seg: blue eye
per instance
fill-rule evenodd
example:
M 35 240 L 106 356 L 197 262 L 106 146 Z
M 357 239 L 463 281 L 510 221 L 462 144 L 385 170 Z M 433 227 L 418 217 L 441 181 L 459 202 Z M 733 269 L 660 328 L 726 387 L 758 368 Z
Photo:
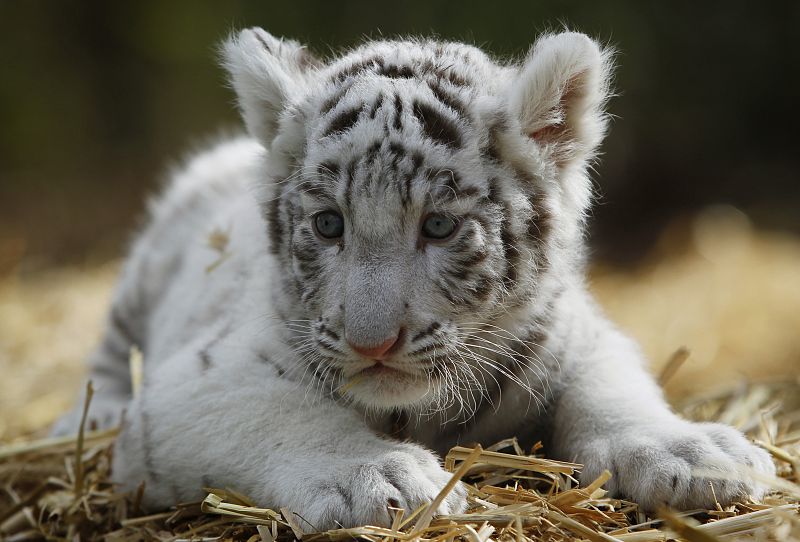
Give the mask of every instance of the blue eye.
M 315 215 L 314 220 L 314 230 L 322 237 L 328 239 L 335 239 L 340 237 L 343 235 L 344 225 L 343 217 L 338 213 L 333 211 L 324 211 Z
M 422 235 L 429 239 L 440 240 L 445 239 L 452 235 L 456 229 L 457 225 L 456 220 L 448 216 L 440 214 L 432 214 L 426 218 L 422 226 Z

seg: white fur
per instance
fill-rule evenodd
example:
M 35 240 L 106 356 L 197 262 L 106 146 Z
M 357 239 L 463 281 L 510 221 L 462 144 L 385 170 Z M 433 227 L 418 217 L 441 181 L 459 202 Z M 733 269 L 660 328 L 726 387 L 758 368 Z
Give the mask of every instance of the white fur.
M 278 118 L 289 100 L 301 91 L 305 77 L 302 65 L 306 54 L 303 47 L 293 40 L 278 39 L 258 28 L 243 31 L 224 43 L 222 51 L 225 67 L 230 74 L 232 83 L 238 95 L 242 115 L 249 130 L 252 134 L 267 143 L 272 139 L 277 128 Z M 263 54 L 268 47 L 268 54 Z
M 114 477 L 128 488 L 146 482 L 145 504 L 158 508 L 201 497 L 203 485 L 235 488 L 266 506 L 291 508 L 317 529 L 365 523 L 389 524 L 388 503 L 412 509 L 432 499 L 449 478 L 431 449 L 441 452 L 458 443 L 490 443 L 515 434 L 528 441 L 546 437 L 550 456 L 585 463 L 583 478 L 591 480 L 607 467 L 615 472 L 608 487 L 652 509 L 664 503 L 684 509 L 714 504 L 709 487 L 693 470 L 748 464 L 769 475 L 775 471 L 768 456 L 731 427 L 684 422 L 671 412 L 644 366 L 638 348 L 607 321 L 588 294 L 583 279 L 583 218 L 591 194 L 585 169 L 604 133 L 610 64 L 608 54 L 585 35 L 570 33 L 541 38 L 521 66 L 498 66 L 475 48 L 449 43 L 438 53 L 433 43 L 371 43 L 328 65 L 298 60 L 300 46 L 257 30 L 245 30 L 225 44 L 224 55 L 251 138 L 233 139 L 193 158 L 152 206 L 152 220 L 133 246 L 118 286 L 107 335 L 91 362 L 99 394 L 90 414 L 103 425 L 112 425 L 126 407 L 125 427 L 115 450 Z M 322 284 L 313 301 L 299 300 L 289 281 L 302 263 L 285 251 L 275 255 L 266 234 L 264 210 L 279 195 L 276 180 L 293 174 L 299 158 L 306 164 L 355 157 L 393 125 L 389 105 L 363 117 L 348 138 L 322 137 L 332 116 L 375 99 L 383 91 L 405 98 L 401 128 L 390 135 L 423 152 L 428 163 L 445 169 L 452 162 L 464 167 L 463 184 L 482 188 L 492 174 L 509 206 L 511 234 L 519 235 L 532 213 L 548 211 L 553 232 L 543 247 L 550 267 L 534 263 L 539 250 L 520 242 L 517 283 L 468 315 L 442 304 L 433 285 L 448 253 L 435 245 L 421 252 L 415 243 L 419 209 L 400 213 L 394 191 L 356 198 L 347 219 L 347 249 L 319 248 Z M 464 75 L 484 82 L 480 89 L 449 88 L 470 107 L 472 118 L 490 120 L 506 110 L 509 124 L 498 136 L 504 160 L 492 166 L 479 157 L 488 135 L 473 123 L 457 121 L 464 144 L 453 153 L 421 136 L 410 100 L 433 100 L 430 89 L 415 78 L 388 79 L 368 74 L 358 79 L 326 117 L 316 113 L 335 89 L 330 75 L 373 54 L 393 62 L 421 62 L 437 53 L 462 59 Z M 468 334 L 465 365 L 436 382 L 411 366 L 405 349 L 387 364 L 405 372 L 358 377 L 372 362 L 352 354 L 327 372 L 315 381 L 307 340 L 313 340 L 308 319 L 320 315 L 342 336 L 336 348 L 347 349 L 345 339 L 377 344 L 400 325 L 417 332 L 434 317 L 442 319 L 442 333 L 482 325 L 481 331 Z M 486 350 L 506 351 L 514 344 L 530 349 L 515 385 L 505 386 L 493 406 L 480 401 L 495 380 L 510 377 L 505 373 L 464 369 Z M 133 336 L 146 355 L 143 389 L 131 399 L 125 349 Z M 745 479 L 715 482 L 716 496 L 722 504 L 747 494 L 760 498 L 765 488 Z M 459 486 L 438 511 L 445 513 L 464 510 L 466 492 Z M 541 317 L 546 323 L 542 343 L 516 341 Z M 305 192 L 297 200 L 306 218 L 326 206 Z M 404 442 L 390 436 L 395 411 L 405 411 Z M 477 203 L 466 197 L 447 204 L 453 214 L 464 213 Z M 497 258 L 501 247 L 485 232 L 474 238 Z M 520 187 L 512 178 L 514 168 L 528 172 L 535 186 Z M 63 419 L 55 432 L 71 432 L 77 425 L 77 410 Z M 211 232 L 225 232 L 228 240 L 221 250 L 208 245 Z M 532 208 L 522 189 L 541 195 L 541 209 Z

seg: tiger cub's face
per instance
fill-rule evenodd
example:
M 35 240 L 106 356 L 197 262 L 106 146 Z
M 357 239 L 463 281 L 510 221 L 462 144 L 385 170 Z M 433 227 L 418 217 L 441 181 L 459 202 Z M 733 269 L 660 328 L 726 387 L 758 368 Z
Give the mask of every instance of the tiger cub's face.
M 320 380 L 367 407 L 428 406 L 440 408 L 465 395 L 473 397 L 491 380 L 508 373 L 507 365 L 535 362 L 521 350 L 502 345 L 505 332 L 494 327 L 501 319 L 526 314 L 546 303 L 549 286 L 573 264 L 579 246 L 581 217 L 587 204 L 589 188 L 583 169 L 603 134 L 604 120 L 600 107 L 606 95 L 607 59 L 594 42 L 579 34 L 562 34 L 541 39 L 522 66 L 498 66 L 479 50 L 468 45 L 419 41 L 370 43 L 326 65 L 312 58 L 297 43 L 277 40 L 259 28 L 242 32 L 226 44 L 224 53 L 248 128 L 269 150 L 263 203 L 273 251 L 284 265 L 284 286 L 294 291 L 302 322 L 288 323 L 297 332 L 301 356 Z

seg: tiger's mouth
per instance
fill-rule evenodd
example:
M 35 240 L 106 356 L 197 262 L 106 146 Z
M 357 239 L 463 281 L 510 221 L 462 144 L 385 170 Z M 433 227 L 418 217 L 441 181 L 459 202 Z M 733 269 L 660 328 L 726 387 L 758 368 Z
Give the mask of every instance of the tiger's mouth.
M 347 378 L 352 379 L 359 378 L 382 377 L 409 377 L 407 376 L 419 377 L 424 376 L 420 370 L 412 367 L 408 367 L 406 364 L 393 362 L 389 360 L 372 360 L 368 362 L 359 362 L 356 367 L 349 371 L 345 370 L 343 374 Z
M 386 408 L 409 405 L 417 403 L 430 392 L 432 383 L 429 374 L 416 368 L 402 365 L 404 364 L 378 360 L 360 363 L 356 366 L 342 372 L 342 382 L 336 390 L 341 396 L 348 396 L 356 401 L 373 407 Z
M 368 377 L 379 376 L 389 376 L 393 374 L 405 373 L 406 372 L 399 369 L 388 366 L 379 361 L 373 365 L 362 370 L 357 373 L 356 376 Z

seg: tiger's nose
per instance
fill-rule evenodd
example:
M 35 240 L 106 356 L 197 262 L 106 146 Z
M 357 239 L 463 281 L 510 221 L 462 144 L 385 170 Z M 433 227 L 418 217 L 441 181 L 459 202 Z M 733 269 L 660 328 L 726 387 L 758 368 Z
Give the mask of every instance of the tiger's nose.
M 398 333 L 388 339 L 381 344 L 376 346 L 367 346 L 356 344 L 348 340 L 348 344 L 354 351 L 363 356 L 372 359 L 382 360 L 385 359 L 400 346 L 403 329 L 401 329 Z

